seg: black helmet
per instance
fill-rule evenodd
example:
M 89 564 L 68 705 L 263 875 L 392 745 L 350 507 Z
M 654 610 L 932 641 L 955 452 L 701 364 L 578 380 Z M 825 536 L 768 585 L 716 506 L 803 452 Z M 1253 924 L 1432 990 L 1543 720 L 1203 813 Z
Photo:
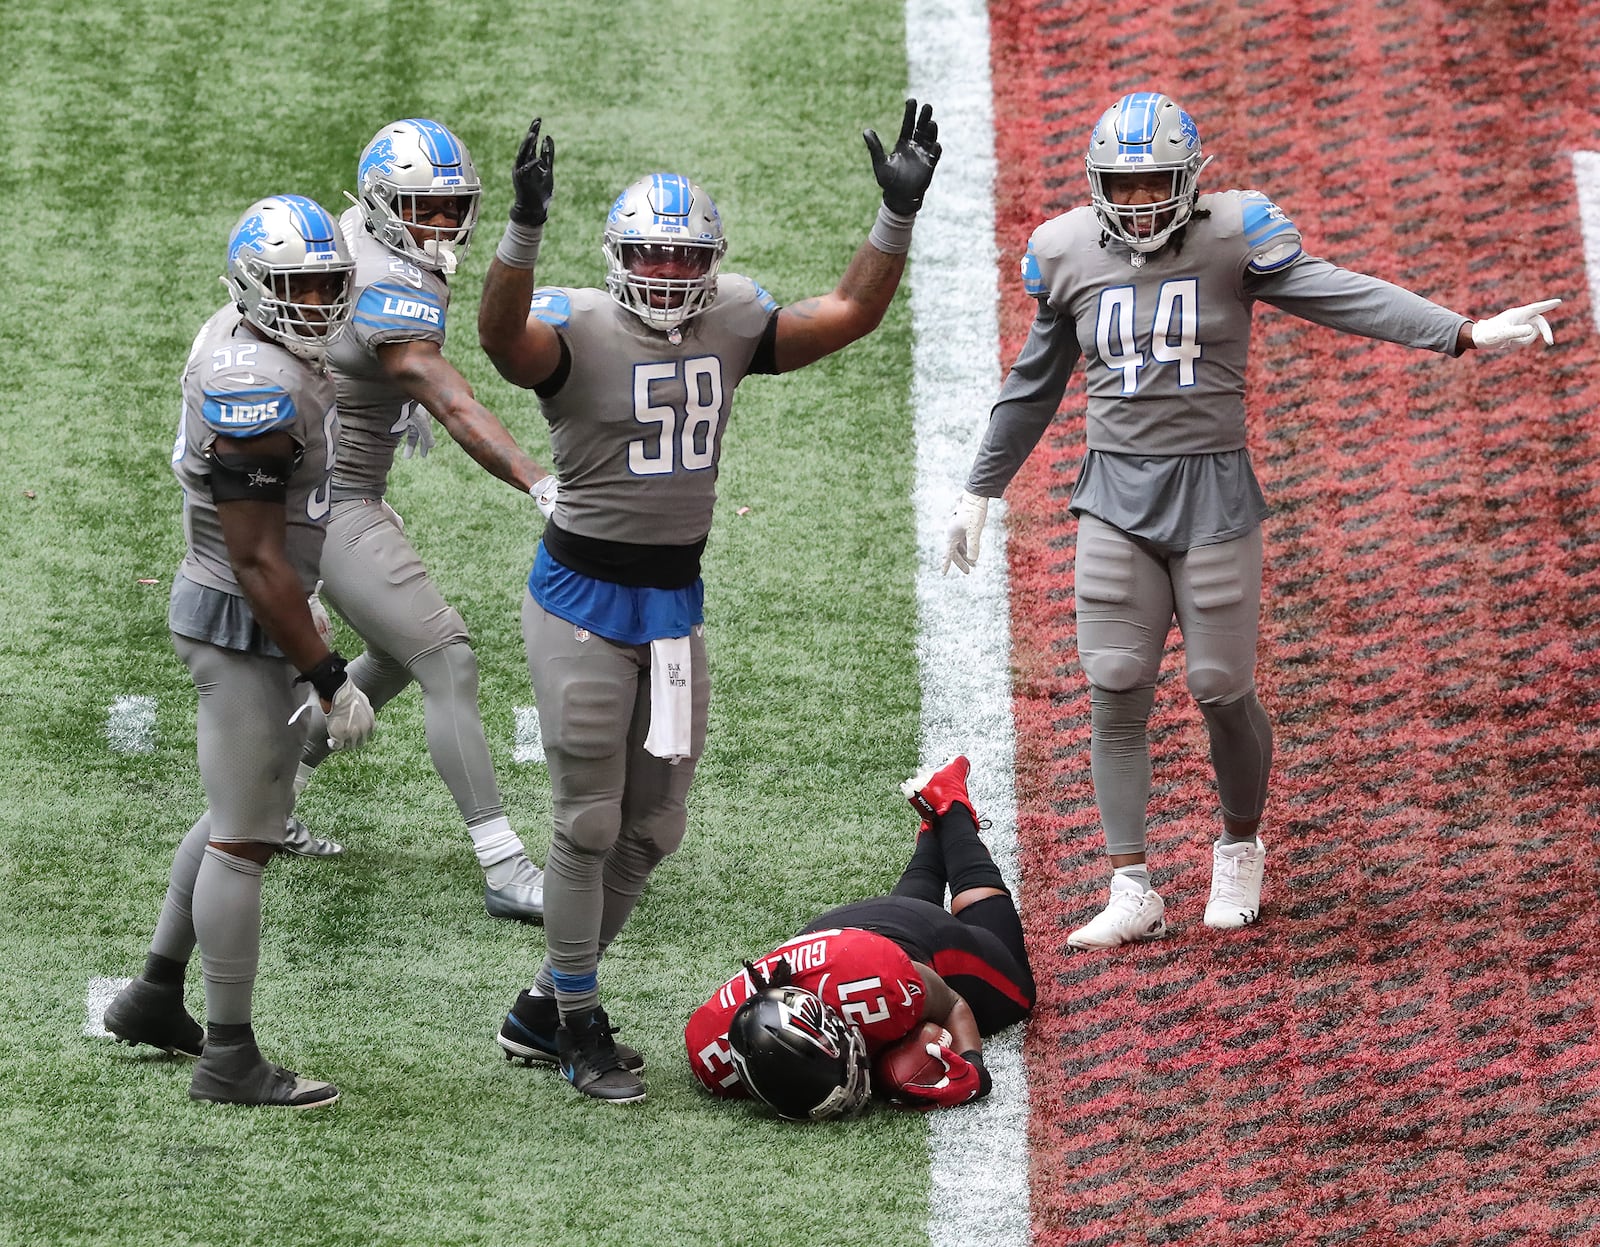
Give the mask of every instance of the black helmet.
M 743 1002 L 733 1015 L 727 1032 L 733 1063 L 746 1089 L 783 1117 L 795 1120 L 822 1120 L 852 1115 L 866 1103 L 870 1094 L 869 1064 L 861 1034 L 815 994 L 793 985 L 763 988 Z

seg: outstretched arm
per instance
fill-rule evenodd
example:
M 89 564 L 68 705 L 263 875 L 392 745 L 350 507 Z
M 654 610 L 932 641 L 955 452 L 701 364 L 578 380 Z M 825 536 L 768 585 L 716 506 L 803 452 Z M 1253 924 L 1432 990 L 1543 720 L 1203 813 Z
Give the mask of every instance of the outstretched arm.
M 532 388 L 551 375 L 560 364 L 560 341 L 551 326 L 528 315 L 534 287 L 534 270 L 553 191 L 553 140 L 547 135 L 540 141 L 541 119 L 535 117 L 518 152 L 513 170 L 514 201 L 509 224 L 486 274 L 478 321 L 480 345 L 505 379 L 524 388 Z
M 486 471 L 526 493 L 546 474 L 521 448 L 499 419 L 476 399 L 469 383 L 443 355 L 437 342 L 414 339 L 378 347 L 377 354 L 388 376 L 444 426 L 454 440 Z
M 905 266 L 912 225 L 941 154 L 931 107 L 907 99 L 901 132 L 893 150 L 886 155 L 874 130 L 863 132 L 884 202 L 870 235 L 855 254 L 834 292 L 785 307 L 779 315 L 774 346 L 776 372 L 787 372 L 808 365 L 866 335 L 879 325 L 896 291 Z

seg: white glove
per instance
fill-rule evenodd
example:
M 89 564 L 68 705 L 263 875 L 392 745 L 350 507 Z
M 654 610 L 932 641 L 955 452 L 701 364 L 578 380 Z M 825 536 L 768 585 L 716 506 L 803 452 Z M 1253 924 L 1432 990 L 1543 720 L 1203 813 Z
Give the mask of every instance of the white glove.
M 311 617 L 318 635 L 330 650 L 334 649 L 333 630 L 331 620 L 319 595 L 324 582 L 319 579 L 313 591 L 308 597 L 307 602 Z
M 979 556 L 981 536 L 986 519 L 989 499 L 964 490 L 957 504 L 947 529 L 947 544 L 942 574 L 947 575 L 952 563 L 964 574 L 970 573 Z
M 534 499 L 538 508 L 546 519 L 550 518 L 558 501 L 559 489 L 559 480 L 552 474 L 544 477 L 530 487 L 529 492 Z
M 1546 345 L 1554 343 L 1551 328 L 1542 314 L 1561 304 L 1561 299 L 1547 299 L 1527 305 L 1511 308 L 1487 320 L 1476 322 L 1472 325 L 1471 335 L 1474 346 L 1480 349 L 1491 350 L 1530 345 L 1541 337 Z
M 419 403 L 412 403 L 410 413 L 410 419 L 405 432 L 405 449 L 402 455 L 408 459 L 414 456 L 425 458 L 434 446 L 435 439 L 432 427 L 432 415 Z
M 367 697 L 348 676 L 335 692 L 326 715 L 329 748 L 333 750 L 354 749 L 365 743 L 374 729 L 375 714 Z

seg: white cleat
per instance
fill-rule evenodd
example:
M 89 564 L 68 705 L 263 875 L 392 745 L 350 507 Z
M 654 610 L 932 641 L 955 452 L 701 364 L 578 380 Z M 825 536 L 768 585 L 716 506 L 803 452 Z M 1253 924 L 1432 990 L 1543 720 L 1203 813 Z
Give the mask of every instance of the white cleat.
M 1067 944 L 1076 949 L 1100 949 L 1116 947 L 1126 943 L 1158 939 L 1166 934 L 1164 900 L 1153 890 L 1140 891 L 1136 887 L 1123 887 L 1119 878 L 1113 882 L 1107 906 L 1089 922 L 1068 935 Z
M 1266 846 L 1259 838 L 1256 844 L 1242 843 L 1225 847 L 1219 841 L 1214 845 L 1212 885 L 1204 916 L 1205 925 L 1217 929 L 1237 929 L 1253 923 L 1259 915 Z
M 516 862 L 512 877 L 498 885 L 486 881 L 484 897 L 486 912 L 492 917 L 538 923 L 542 923 L 544 915 L 543 902 L 544 872 L 522 855 Z
M 297 818 L 290 817 L 286 824 L 286 838 L 279 851 L 297 856 L 319 858 L 337 856 L 344 852 L 344 846 L 338 842 L 328 838 L 316 836 Z

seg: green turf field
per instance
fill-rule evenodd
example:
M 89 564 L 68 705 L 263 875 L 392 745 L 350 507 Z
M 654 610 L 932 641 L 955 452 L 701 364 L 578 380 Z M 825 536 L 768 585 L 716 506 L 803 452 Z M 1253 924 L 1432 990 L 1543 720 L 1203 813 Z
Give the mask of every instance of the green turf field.
M 484 225 L 457 278 L 447 353 L 542 463 L 548 447 L 532 397 L 502 383 L 475 347 L 477 292 L 508 206 L 510 160 L 532 114 L 557 141 L 557 194 L 539 272 L 548 284 L 600 284 L 600 223 L 618 188 L 655 168 L 689 172 L 718 199 L 731 243 L 725 270 L 750 274 L 784 302 L 830 289 L 870 224 L 878 196 L 859 129 L 896 132 L 906 81 L 901 5 L 868 0 L 792 4 L 376 3 L 240 7 L 196 0 L 69 5 L 12 0 L 0 7 L 7 230 L 0 326 L 8 399 L 0 405 L 0 788 L 0 1243 L 367 1244 L 905 1243 L 923 1240 L 928 1177 L 923 1121 L 880 1111 L 844 1130 L 784 1126 L 698 1094 L 681 1056 L 681 1019 L 733 968 L 827 905 L 890 885 L 915 829 L 895 786 L 918 762 L 907 303 L 865 342 L 792 378 L 752 378 L 734 405 L 706 574 L 714 717 L 683 850 L 664 865 L 600 975 L 612 1017 L 651 1059 L 648 1102 L 622 1109 L 583 1102 L 550 1073 L 507 1065 L 492 1040 L 501 1015 L 539 960 L 542 932 L 485 918 L 468 838 L 425 754 L 419 697 L 411 691 L 386 709 L 372 747 L 324 766 L 300 811 L 350 848 L 339 862 L 279 861 L 268 873 L 257 1029 L 269 1056 L 344 1089 L 334 1110 L 305 1116 L 191 1105 L 187 1066 L 84 1035 L 89 980 L 139 969 L 176 842 L 203 807 L 194 757 L 193 689 L 165 633 L 166 594 L 181 551 L 178 490 L 167 465 L 178 405 L 177 377 L 193 333 L 220 300 L 225 235 L 244 206 L 267 193 L 302 192 L 338 214 L 361 147 L 382 122 L 416 114 L 444 121 L 469 145 L 485 182 Z M 542 860 L 550 796 L 542 765 L 512 763 L 515 709 L 531 703 L 516 614 L 539 525 L 532 503 L 491 479 L 442 436 L 432 457 L 400 463 L 390 493 L 442 589 L 472 626 L 481 666 L 483 712 L 512 820 Z M 130 754 L 108 744 L 108 710 L 128 695 L 155 699 L 154 749 Z

